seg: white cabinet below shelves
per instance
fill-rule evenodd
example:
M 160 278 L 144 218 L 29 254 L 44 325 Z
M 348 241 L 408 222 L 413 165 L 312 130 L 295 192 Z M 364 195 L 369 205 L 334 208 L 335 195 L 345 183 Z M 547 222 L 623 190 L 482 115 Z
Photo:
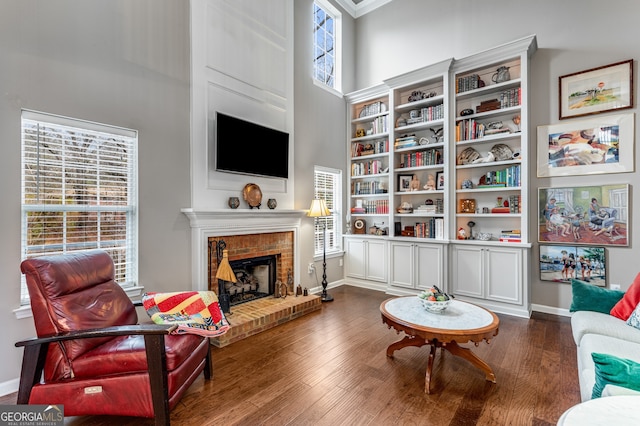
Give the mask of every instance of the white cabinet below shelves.
M 444 254 L 443 245 L 439 244 L 426 244 L 420 243 L 392 241 L 390 244 L 391 270 L 391 278 L 390 283 L 392 286 L 410 289 L 427 289 L 435 285 L 444 290 L 445 289 L 443 272 L 444 268 Z
M 383 282 L 387 282 L 387 264 L 388 260 L 387 253 L 387 240 L 379 239 L 349 238 L 345 238 L 345 248 L 346 254 L 345 259 L 345 272 L 347 277 L 355 278 L 365 280 Z
M 452 276 L 451 289 L 454 295 L 514 304 L 523 304 L 523 270 L 524 248 L 510 248 L 498 246 L 489 247 L 466 245 L 454 245 L 452 249 Z

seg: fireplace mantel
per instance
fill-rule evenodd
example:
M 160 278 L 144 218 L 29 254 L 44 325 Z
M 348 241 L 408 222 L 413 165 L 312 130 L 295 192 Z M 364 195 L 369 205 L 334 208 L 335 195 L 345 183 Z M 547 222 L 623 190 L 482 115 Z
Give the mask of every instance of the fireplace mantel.
M 299 276 L 299 263 L 297 253 L 299 230 L 306 210 L 293 210 L 233 209 L 211 210 L 195 210 L 191 208 L 184 208 L 180 211 L 189 218 L 191 230 L 192 280 L 192 290 L 203 291 L 208 290 L 207 270 L 208 266 L 208 238 L 229 235 L 241 235 L 288 231 L 294 231 L 294 276 Z

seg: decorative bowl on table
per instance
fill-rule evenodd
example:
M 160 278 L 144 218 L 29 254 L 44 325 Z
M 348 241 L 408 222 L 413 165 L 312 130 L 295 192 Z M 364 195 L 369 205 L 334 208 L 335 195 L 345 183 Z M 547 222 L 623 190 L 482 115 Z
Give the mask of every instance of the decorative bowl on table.
M 422 305 L 428 312 L 435 313 L 440 313 L 447 309 L 451 302 L 452 297 L 445 293 L 441 291 L 435 286 L 428 290 L 423 291 L 417 295 Z

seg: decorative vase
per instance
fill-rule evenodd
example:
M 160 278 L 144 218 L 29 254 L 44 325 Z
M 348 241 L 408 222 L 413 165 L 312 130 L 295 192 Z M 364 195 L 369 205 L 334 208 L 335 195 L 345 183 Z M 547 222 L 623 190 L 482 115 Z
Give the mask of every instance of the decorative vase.
M 237 209 L 239 206 L 240 202 L 238 197 L 229 197 L 228 203 L 229 207 L 233 209 Z
M 275 209 L 277 205 L 277 203 L 276 199 L 272 198 L 271 198 L 267 200 L 267 205 L 269 209 Z

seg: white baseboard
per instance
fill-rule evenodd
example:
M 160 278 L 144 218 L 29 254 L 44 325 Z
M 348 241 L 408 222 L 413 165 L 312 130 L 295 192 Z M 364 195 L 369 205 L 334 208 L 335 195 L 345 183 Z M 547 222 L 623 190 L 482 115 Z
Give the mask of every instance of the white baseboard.
M 3 396 L 17 392 L 19 387 L 19 378 L 15 378 L 17 379 L 12 379 L 8 381 L 0 383 L 0 396 Z
M 567 309 L 548 306 L 544 305 L 532 304 L 531 307 L 532 311 L 540 312 L 545 313 L 561 316 L 571 317 L 571 312 Z

